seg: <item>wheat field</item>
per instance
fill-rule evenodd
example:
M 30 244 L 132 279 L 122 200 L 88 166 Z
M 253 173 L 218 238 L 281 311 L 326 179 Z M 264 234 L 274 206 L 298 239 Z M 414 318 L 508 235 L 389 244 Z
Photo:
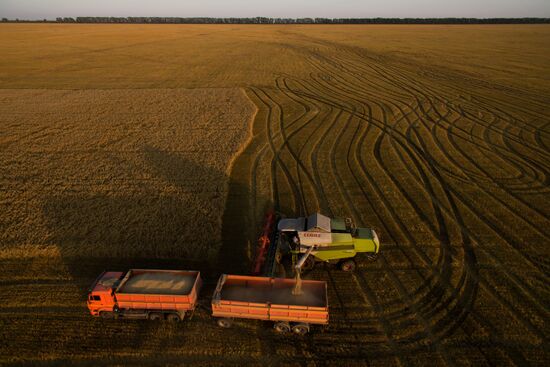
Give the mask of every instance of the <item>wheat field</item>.
M 2 24 L 0 32 L 0 160 L 0 255 L 2 302 L 0 306 L 0 361 L 5 364 L 52 365 L 370 365 L 548 365 L 549 244 L 550 90 L 549 25 L 456 26 L 416 26 L 89 25 Z M 305 215 L 318 210 L 328 215 L 352 216 L 357 224 L 377 229 L 383 244 L 377 262 L 360 261 L 357 272 L 347 275 L 330 266 L 321 266 L 307 276 L 328 281 L 331 324 L 303 338 L 275 335 L 266 322 L 241 321 L 231 330 L 219 330 L 206 309 L 198 309 L 193 318 L 175 326 L 139 321 L 94 320 L 86 313 L 85 290 L 101 271 L 145 267 L 201 270 L 206 281 L 202 296 L 207 302 L 219 273 L 247 273 L 264 213 L 270 207 L 289 215 Z

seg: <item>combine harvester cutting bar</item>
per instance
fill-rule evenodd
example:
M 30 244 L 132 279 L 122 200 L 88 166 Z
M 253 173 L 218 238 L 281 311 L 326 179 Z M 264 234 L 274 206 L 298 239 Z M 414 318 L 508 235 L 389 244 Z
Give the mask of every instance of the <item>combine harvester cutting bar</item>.
M 253 266 L 252 275 L 263 275 L 267 277 L 273 277 L 274 275 L 275 261 L 277 249 L 277 241 L 278 239 L 276 227 L 278 220 L 278 216 L 272 209 L 266 214 L 261 236 L 259 237 L 258 246 Z

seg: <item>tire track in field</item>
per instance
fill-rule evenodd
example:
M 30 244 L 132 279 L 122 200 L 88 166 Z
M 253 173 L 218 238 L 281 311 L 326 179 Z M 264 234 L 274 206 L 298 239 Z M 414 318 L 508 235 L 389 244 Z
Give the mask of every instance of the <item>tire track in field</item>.
M 333 162 L 334 162 L 334 150 L 331 149 L 331 154 L 330 154 L 332 157 L 330 161 Z M 332 166 L 334 172 L 337 172 L 336 168 L 333 164 Z M 341 193 L 342 195 L 347 196 L 345 191 L 341 191 Z M 343 128 L 342 131 L 341 130 L 340 134 L 343 134 L 345 130 Z M 349 197 L 346 197 L 347 201 L 350 202 L 350 201 Z M 338 173 L 336 173 L 336 177 L 339 177 Z M 342 185 L 342 182 L 340 181 L 339 180 L 339 184 Z M 400 289 L 404 289 L 402 285 L 400 288 Z M 428 335 L 431 333 L 427 332 L 427 336 Z M 424 319 L 422 322 L 426 323 Z M 446 359 L 449 361 L 449 360 L 447 357 Z M 337 139 L 335 140 L 338 140 L 338 136 Z M 433 342 L 437 343 L 436 341 Z M 349 123 L 349 118 L 348 121 Z
M 302 203 L 303 204 L 299 189 L 286 165 L 280 158 L 280 152 L 276 145 L 276 141 L 280 134 L 280 132 L 274 132 L 271 126 L 272 122 L 273 111 L 276 110 L 279 117 L 282 113 L 282 106 L 275 104 L 265 91 L 253 89 L 253 91 L 258 99 L 268 108 L 268 114 L 266 120 L 266 128 L 267 140 L 270 150 L 274 157 L 270 164 L 271 170 L 272 187 L 274 190 L 273 199 L 276 210 L 280 208 L 280 198 L 277 177 L 277 169 L 281 170 L 287 183 L 289 186 L 292 193 L 295 211 L 303 211 Z M 263 98 L 259 95 L 263 93 Z
M 431 92 L 433 96 L 441 102 L 447 102 L 436 97 L 442 93 L 435 91 L 429 87 L 423 85 L 423 89 Z M 391 80 L 390 76 L 389 78 L 390 73 L 384 73 L 379 70 L 381 69 L 376 69 L 376 67 L 370 64 L 369 67 L 375 70 L 382 76 L 387 80 Z M 427 99 L 431 101 L 431 100 L 425 93 L 420 90 L 416 88 L 412 87 L 413 91 L 422 95 Z M 410 88 L 402 82 L 400 83 L 395 80 L 391 82 L 397 85 L 397 86 L 405 89 Z M 403 76 L 403 72 L 396 71 L 391 74 L 392 78 L 395 78 L 399 76 Z M 539 153 L 546 155 L 548 153 L 539 150 Z M 455 108 L 451 105 L 447 105 L 448 108 L 452 109 Z M 479 108 L 479 106 L 474 106 L 475 108 Z M 405 79 L 410 81 L 410 78 Z M 465 111 L 461 110 L 460 111 L 462 113 Z
M 334 172 L 336 172 L 336 176 L 339 186 L 343 186 L 342 182 L 339 178 L 340 175 L 338 174 L 335 166 L 334 163 L 333 162 L 332 166 Z M 350 207 L 354 208 L 353 204 L 352 204 L 350 199 L 349 196 L 347 196 L 345 191 L 340 193 L 345 197 L 348 202 Z M 332 158 L 331 157 L 331 162 L 335 161 L 334 156 L 334 149 L 333 151 L 332 149 L 330 154 Z M 398 286 L 399 289 L 403 290 L 405 288 L 402 286 Z M 425 324 L 426 322 L 420 317 L 421 322 Z M 429 330 L 428 332 L 427 330 L 426 335 L 431 336 Z M 335 139 L 338 140 L 342 136 L 340 135 Z M 344 130 L 341 130 L 340 134 L 344 134 Z M 434 345 L 438 341 L 433 340 Z M 347 120 L 349 124 L 349 119 L 347 119 Z M 347 122 L 346 125 L 347 127 Z M 349 157 L 349 152 L 348 155 Z
M 483 137 L 478 137 L 470 133 L 469 136 L 471 140 L 472 139 L 476 138 L 480 144 L 487 145 L 489 148 L 494 147 L 499 150 L 494 152 L 504 161 L 509 160 L 509 156 L 504 155 L 501 151 L 504 147 L 491 145 L 490 141 L 484 140 Z M 475 118 L 472 114 L 467 113 L 461 108 L 456 110 L 452 107 L 449 108 L 455 112 L 460 112 L 462 116 L 471 120 L 475 124 L 479 123 L 479 119 Z M 431 98 L 427 94 L 416 88 L 411 88 L 412 93 L 416 93 L 422 96 L 422 98 L 426 100 L 431 102 Z M 529 163 L 525 161 L 523 162 L 519 162 L 515 167 L 521 170 L 522 164 Z M 405 87 L 403 82 L 395 82 L 395 86 L 407 88 Z M 432 95 L 437 95 L 437 92 L 432 92 Z M 480 125 L 486 126 L 484 122 Z M 395 74 L 391 76 L 395 78 Z M 518 159 L 517 156 L 514 160 Z M 506 149 L 503 150 L 507 151 Z M 534 177 L 536 179 L 538 178 Z
M 349 151 L 348 153 L 348 158 L 349 156 Z M 350 201 L 349 198 L 348 201 Z M 340 175 L 335 175 L 338 176 Z M 349 162 L 348 161 L 348 163 L 349 163 Z
M 524 293 L 522 296 L 526 296 L 528 297 L 536 303 L 535 299 L 533 296 L 533 291 L 528 288 L 529 287 L 522 286 L 520 287 Z M 512 278 L 513 277 L 507 274 L 504 276 L 507 277 L 511 280 L 512 284 L 513 283 L 517 286 L 519 286 L 518 282 Z M 514 213 L 507 205 L 506 203 L 499 200 L 499 199 L 495 198 L 495 200 L 498 200 L 500 204 L 507 208 L 508 209 L 513 213 Z M 527 219 L 521 218 L 527 223 L 531 224 Z M 538 231 L 538 229 L 532 225 L 532 228 L 536 231 Z M 480 247 L 480 251 L 487 251 L 482 247 Z M 475 241 L 478 243 L 481 241 L 477 240 Z M 541 235 L 546 236 L 542 232 Z M 460 169 L 460 168 L 457 164 L 457 168 Z M 492 196 L 488 191 L 487 194 L 491 195 Z
M 527 258 L 526 258 L 529 262 L 531 260 Z
M 540 336 L 542 334 L 529 322 L 524 319 L 521 320 L 526 324 L 527 328 L 531 330 L 536 335 Z M 521 297 L 527 296 L 531 296 L 532 298 L 532 291 L 526 289 L 526 288 L 523 287 L 521 288 L 524 293 Z M 507 308 L 508 308 L 512 311 L 510 313 L 513 315 L 518 315 L 518 313 L 516 309 L 512 307 L 509 307 L 507 303 L 505 303 Z M 483 277 L 482 279 L 478 279 L 478 281 L 481 281 L 483 285 L 486 285 L 486 281 Z M 501 301 L 501 298 L 497 297 L 495 297 L 497 301 Z M 487 288 L 488 291 L 492 293 L 492 287 L 491 289 Z M 479 243 L 479 240 L 473 240 L 477 243 Z M 450 200 L 450 195 L 449 197 L 447 193 L 447 195 Z M 454 215 L 455 215 L 456 218 L 456 212 Z
M 277 79 L 276 83 L 279 90 L 282 93 L 290 99 L 304 106 L 309 111 L 316 111 L 314 113 L 295 129 L 287 135 L 283 134 L 283 137 L 285 142 L 281 148 L 283 148 L 287 150 L 296 163 L 296 174 L 299 179 L 300 186 L 302 187 L 302 194 L 306 188 L 305 185 L 308 185 L 310 190 L 314 193 L 313 197 L 304 195 L 304 203 L 305 212 L 300 214 L 307 215 L 308 211 L 308 204 L 305 201 L 308 197 L 317 201 L 327 201 L 323 193 L 318 189 L 322 187 L 319 181 L 316 181 L 313 175 L 300 158 L 300 157 L 305 146 L 300 147 L 296 153 L 290 144 L 290 140 L 301 131 L 313 123 L 318 117 L 319 109 L 315 104 L 309 103 L 298 99 L 288 92 L 287 78 L 281 79 Z M 313 129 L 312 132 L 307 135 L 304 140 L 309 141 L 313 135 L 317 133 L 319 129 Z M 307 180 L 307 183 L 303 183 L 300 179 L 303 174 Z M 281 120 L 281 130 L 285 132 L 285 128 Z M 318 205 L 313 207 L 320 207 Z
M 366 51 L 307 39 L 316 46 L 304 50 L 312 69 L 308 78 L 300 79 L 287 75 L 276 77 L 273 88 L 251 86 L 249 93 L 254 94 L 264 117 L 257 122 L 265 127 L 264 141 L 259 147 L 250 181 L 253 186 L 270 181 L 274 205 L 280 209 L 288 202 L 294 207 L 292 215 L 320 210 L 326 214 L 351 215 L 359 225 L 375 226 L 386 241 L 395 244 L 395 250 L 382 254 L 380 263 L 361 265 L 351 284 L 328 267 L 326 274 L 340 311 L 333 315 L 333 324 L 319 341 L 316 335 L 303 342 L 303 355 L 316 355 L 319 361 L 330 356 L 344 358 L 344 351 L 350 352 L 350 358 L 374 358 L 389 354 L 405 365 L 411 352 L 424 350 L 426 345 L 448 365 L 452 365 L 455 346 L 472 348 L 491 365 L 495 361 L 487 349 L 491 342 L 513 363 L 523 363 L 522 340 L 508 339 L 506 348 L 492 338 L 482 340 L 472 334 L 479 330 L 497 331 L 501 326 L 488 319 L 483 308 L 478 308 L 479 293 L 496 304 L 502 317 L 511 317 L 536 345 L 548 339 L 545 328 L 535 324 L 532 319 L 546 316 L 544 301 L 537 293 L 544 282 L 525 283 L 524 274 L 505 271 L 507 264 L 495 251 L 502 246 L 519 258 L 514 263 L 527 265 L 532 280 L 545 279 L 549 266 L 540 255 L 540 246 L 530 243 L 533 254 L 522 251 L 524 235 L 548 240 L 548 217 L 543 209 L 532 206 L 522 193 L 542 194 L 548 190 L 548 150 L 546 125 L 532 118 L 541 116 L 526 103 L 509 114 L 496 94 L 488 98 L 482 93 L 491 86 L 480 82 L 480 91 L 472 90 L 476 82 L 467 78 L 456 86 L 431 71 L 418 76 L 409 65 L 391 62 L 389 58 L 369 55 Z M 498 281 L 492 273 L 480 272 L 476 252 L 493 261 L 500 269 Z M 384 293 L 377 283 L 364 277 L 368 274 L 387 277 L 385 284 L 397 293 Z M 358 345 L 366 339 L 383 348 L 362 352 Z M 506 226 L 512 221 L 522 223 L 521 234 Z M 376 322 L 379 331 L 369 336 L 368 327 Z M 350 303 L 355 292 L 361 296 L 362 304 Z M 488 238 L 498 243 L 495 248 L 484 245 Z M 507 294 L 496 292 L 495 285 L 506 288 Z M 323 347 L 339 351 L 334 355 L 324 352 Z M 350 335 L 340 341 L 336 335 Z M 459 342 L 457 332 L 466 337 Z M 374 265 L 377 272 L 366 272 Z M 533 314 L 524 315 L 526 308 Z
M 434 108 L 435 110 L 435 105 Z M 410 130 L 410 127 L 409 128 Z M 425 147 L 424 148 L 425 150 Z

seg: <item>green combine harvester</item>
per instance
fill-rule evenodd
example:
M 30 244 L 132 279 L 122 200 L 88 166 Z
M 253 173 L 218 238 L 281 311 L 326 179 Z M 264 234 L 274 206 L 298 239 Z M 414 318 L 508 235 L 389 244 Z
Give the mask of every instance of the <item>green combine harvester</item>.
M 375 230 L 367 228 L 357 228 L 350 218 L 330 218 L 316 212 L 308 217 L 288 218 L 282 218 L 277 222 L 278 244 L 277 261 L 280 262 L 285 258 L 291 257 L 293 267 L 297 272 L 311 270 L 316 264 L 321 262 L 337 264 L 343 271 L 353 271 L 356 267 L 355 257 L 359 254 L 365 254 L 368 259 L 375 260 L 380 248 L 380 242 Z

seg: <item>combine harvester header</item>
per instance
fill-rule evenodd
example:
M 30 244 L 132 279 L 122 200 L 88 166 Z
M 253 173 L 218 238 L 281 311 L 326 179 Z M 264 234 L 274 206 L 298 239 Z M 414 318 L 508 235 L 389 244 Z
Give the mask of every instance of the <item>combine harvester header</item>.
M 275 261 L 275 257 L 277 248 L 277 239 L 276 226 L 278 221 L 278 217 L 275 212 L 272 210 L 265 215 L 264 224 L 262 228 L 262 232 L 258 240 L 258 246 L 253 264 L 252 275 L 260 275 L 273 276 L 273 269 Z

